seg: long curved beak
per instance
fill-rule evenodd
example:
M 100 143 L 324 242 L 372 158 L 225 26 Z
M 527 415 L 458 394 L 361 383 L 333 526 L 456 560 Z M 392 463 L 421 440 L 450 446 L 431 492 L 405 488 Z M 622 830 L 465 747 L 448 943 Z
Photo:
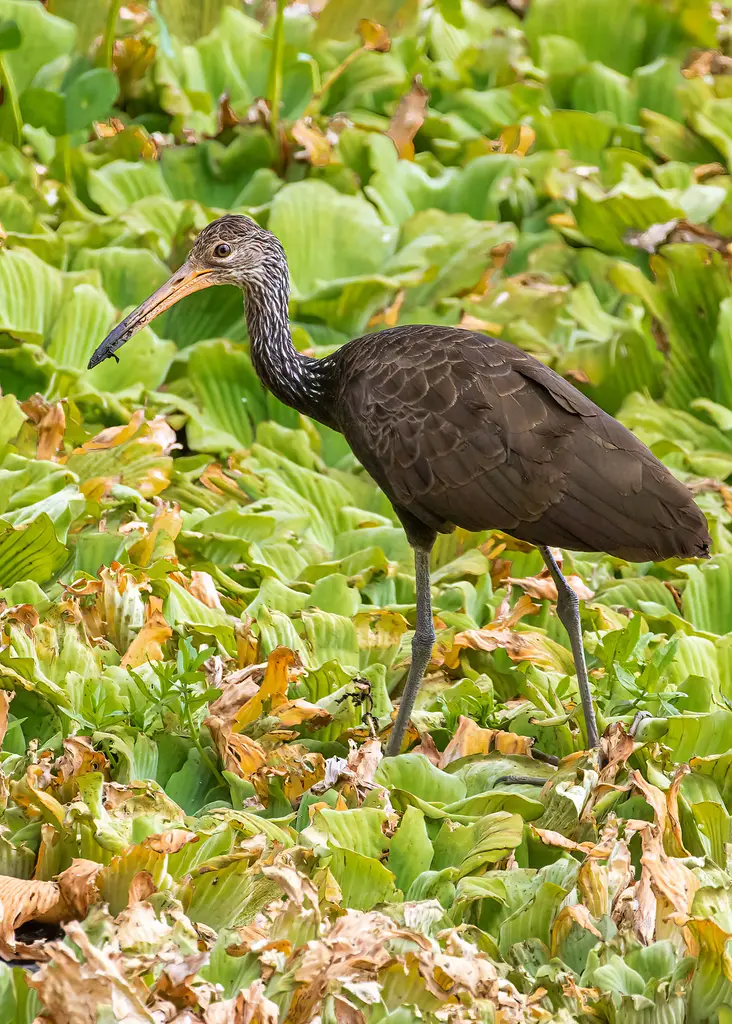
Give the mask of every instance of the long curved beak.
M 89 360 L 88 368 L 91 369 L 109 357 L 117 358 L 115 352 L 134 335 L 159 315 L 187 295 L 218 283 L 212 277 L 212 270 L 193 268 L 186 262 L 172 277 L 114 328 L 97 348 Z

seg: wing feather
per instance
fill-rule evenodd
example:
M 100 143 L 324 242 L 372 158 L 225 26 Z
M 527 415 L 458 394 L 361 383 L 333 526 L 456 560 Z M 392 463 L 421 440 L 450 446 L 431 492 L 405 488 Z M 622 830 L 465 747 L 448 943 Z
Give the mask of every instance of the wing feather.
M 406 523 L 411 517 L 431 530 L 498 528 L 530 542 L 588 550 L 602 550 L 639 560 L 706 553 L 709 540 L 705 519 L 688 492 L 634 435 L 548 367 L 511 345 L 469 331 L 429 325 L 391 329 L 353 341 L 335 354 L 340 385 L 336 406 L 337 420 L 356 455 L 387 494 Z

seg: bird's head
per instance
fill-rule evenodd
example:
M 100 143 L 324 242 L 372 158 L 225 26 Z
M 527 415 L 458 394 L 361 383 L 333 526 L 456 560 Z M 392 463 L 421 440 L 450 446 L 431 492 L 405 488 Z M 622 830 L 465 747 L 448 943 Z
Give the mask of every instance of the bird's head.
M 90 369 L 111 356 L 136 333 L 185 296 L 213 285 L 230 284 L 249 290 L 265 287 L 275 276 L 279 279 L 287 267 L 284 251 L 277 238 L 248 218 L 240 215 L 225 215 L 207 226 L 199 235 L 186 261 L 174 275 L 112 330 L 94 352 L 89 362 Z

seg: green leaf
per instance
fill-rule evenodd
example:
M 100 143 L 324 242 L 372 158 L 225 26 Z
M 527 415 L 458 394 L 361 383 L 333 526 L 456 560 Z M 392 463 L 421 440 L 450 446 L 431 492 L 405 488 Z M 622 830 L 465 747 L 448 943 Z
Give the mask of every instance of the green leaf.
M 274 198 L 268 226 L 279 238 L 287 252 L 294 298 L 300 302 L 319 294 L 338 293 L 350 279 L 378 275 L 395 248 L 396 232 L 381 222 L 374 208 L 361 197 L 344 195 L 322 182 L 311 180 L 285 186 Z M 327 248 L 317 241 L 324 236 L 331 240 Z
M 447 804 L 463 799 L 466 794 L 465 784 L 458 778 L 438 769 L 423 754 L 405 754 L 386 758 L 379 764 L 376 775 L 377 781 L 391 789 L 403 790 L 428 802 L 438 804 Z
M 120 310 L 139 305 L 158 287 L 166 281 L 169 276 L 168 268 L 154 254 L 147 250 L 110 246 L 99 250 L 84 248 L 79 251 L 74 260 L 73 269 L 78 270 L 96 269 L 100 272 L 104 289 L 116 308 Z
M 332 851 L 330 869 L 341 890 L 344 906 L 357 910 L 366 911 L 370 910 L 378 904 L 394 900 L 396 895 L 394 874 L 377 860 L 346 849 L 339 848 Z
M 395 877 L 397 887 L 406 894 L 417 876 L 430 868 L 433 857 L 433 847 L 427 831 L 424 815 L 421 810 L 411 805 L 406 808 L 398 828 L 391 840 L 387 864 Z
M 708 562 L 697 565 L 683 566 L 682 571 L 689 578 L 682 597 L 682 607 L 684 615 L 697 629 L 723 634 L 732 631 L 732 596 L 729 587 L 732 582 L 732 555 L 719 555 Z
M 222 929 L 250 922 L 263 907 L 279 895 L 277 884 L 255 873 L 250 867 L 248 857 L 234 854 L 201 867 L 191 877 L 181 893 L 184 910 L 191 921 Z
M 18 49 L 22 41 L 22 37 L 17 22 L 9 19 L 6 19 L 0 22 L 0 51 L 6 52 Z
M 53 523 L 49 515 L 44 512 L 28 524 L 14 527 L 0 520 L 0 587 L 7 588 L 18 582 L 27 580 L 44 583 L 51 579 L 64 563 L 67 556 L 67 548 L 57 539 Z
M 108 116 L 119 91 L 119 86 L 116 75 L 110 70 L 105 68 L 96 68 L 82 74 L 71 82 L 65 93 L 65 102 L 67 131 L 72 132 L 89 127 L 94 121 L 103 120 Z
M 62 274 L 27 251 L 1 249 L 0 254 L 0 331 L 5 331 L 13 336 L 38 343 L 42 342 L 50 323 L 54 320 L 61 301 L 62 289 Z
M 301 834 L 314 845 L 327 845 L 335 848 L 349 850 L 370 858 L 380 860 L 389 848 L 390 842 L 382 830 L 388 815 L 382 810 L 369 806 L 341 811 L 324 808 L 316 812 L 309 827 Z

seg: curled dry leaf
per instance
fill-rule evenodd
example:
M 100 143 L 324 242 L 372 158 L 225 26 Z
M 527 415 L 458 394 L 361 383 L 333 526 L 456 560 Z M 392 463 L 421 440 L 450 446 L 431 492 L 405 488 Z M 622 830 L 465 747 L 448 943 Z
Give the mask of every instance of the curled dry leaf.
M 574 925 L 578 925 L 584 930 L 589 932 L 598 939 L 602 940 L 603 936 L 593 921 L 589 909 L 581 904 L 575 904 L 563 908 L 557 916 L 552 926 L 551 937 L 551 950 L 553 956 L 560 956 L 562 944 L 572 930 Z
M 69 868 L 57 876 L 57 881 L 61 897 L 70 910 L 72 917 L 81 920 L 86 916 L 90 906 L 100 901 L 100 894 L 96 882 L 97 875 L 103 868 L 103 864 L 80 858 L 74 858 Z
M 361 19 L 358 26 L 364 49 L 371 51 L 382 52 L 388 52 L 391 47 L 391 40 L 388 32 L 386 28 L 378 22 L 367 19 Z
M 187 588 L 191 594 L 207 607 L 212 608 L 219 609 L 223 608 L 221 601 L 212 576 L 207 572 L 200 570 L 192 570 L 190 576 L 190 583 Z
M 146 837 L 142 844 L 157 853 L 170 855 L 178 852 L 185 846 L 199 841 L 198 835 L 190 830 L 181 828 L 174 828 L 165 832 Z
M 654 811 L 654 824 L 640 831 L 642 848 L 641 863 L 641 878 L 638 884 L 636 896 L 640 909 L 645 911 L 645 920 L 650 919 L 651 910 L 655 909 L 656 927 L 673 912 L 685 919 L 689 917 L 694 896 L 701 884 L 698 878 L 681 859 L 668 855 L 664 846 L 664 835 L 669 820 L 667 799 L 661 790 L 647 782 L 639 772 L 634 771 L 629 774 L 633 784 L 643 795 Z M 651 930 L 646 926 L 643 933 L 647 936 Z
M 601 760 L 600 783 L 613 783 L 620 768 L 624 767 L 635 749 L 635 741 L 627 732 L 623 723 L 619 722 L 611 724 L 601 739 Z
M 172 637 L 172 629 L 165 620 L 162 610 L 162 599 L 151 595 L 146 608 L 146 619 L 145 623 L 123 656 L 121 662 L 122 667 L 129 667 L 134 668 L 148 661 L 158 661 L 163 660 L 162 645 Z
M 318 919 L 320 915 L 318 892 L 312 881 L 305 875 L 296 869 L 288 853 L 284 852 L 276 856 L 273 864 L 260 866 L 262 873 L 271 880 L 276 882 L 289 898 L 295 901 L 298 907 L 312 911 Z
M 133 414 L 129 422 L 125 425 L 107 428 L 74 450 L 75 455 L 91 453 L 117 447 L 132 439 L 140 429 L 144 421 L 144 409 L 138 409 Z
M 49 403 L 37 392 L 24 402 L 20 403 L 20 407 L 35 427 L 38 435 L 36 458 L 40 460 L 55 461 L 59 459 L 58 452 L 62 447 L 66 424 L 64 409 L 60 402 Z
M 259 691 L 266 667 L 266 663 L 250 664 L 242 669 L 227 673 L 223 677 L 219 686 L 222 691 L 221 696 L 210 704 L 209 709 L 211 714 L 225 721 L 232 720 L 239 709 L 254 697 Z
M 348 767 L 353 773 L 356 786 L 366 791 L 375 787 L 375 775 L 378 767 L 383 757 L 381 743 L 378 738 L 374 737 L 367 740 L 358 748 L 353 742 L 349 742 L 349 753 L 347 763 Z
M 317 126 L 313 124 L 309 118 L 301 118 L 292 126 L 292 136 L 303 148 L 302 152 L 295 155 L 307 160 L 313 167 L 325 167 L 330 164 L 332 156 L 332 147 L 330 142 Z
M 216 136 L 229 129 L 234 128 L 239 124 L 239 119 L 230 104 L 230 96 L 228 92 L 224 92 L 220 97 L 217 113 Z
M 47 882 L 20 879 L 2 875 L 0 879 L 0 956 L 5 959 L 12 959 L 18 952 L 15 939 L 15 930 L 28 921 L 59 923 L 66 916 L 68 909 L 61 899 L 59 887 L 56 882 Z M 25 950 L 25 955 L 34 956 L 35 950 Z M 42 959 L 44 954 L 39 950 L 37 956 Z
M 522 157 L 526 156 L 529 150 L 536 140 L 536 131 L 530 126 L 525 124 L 508 126 L 502 130 L 499 137 L 500 143 L 499 151 L 503 153 L 512 153 Z
M 102 866 L 98 863 L 74 858 L 70 867 L 60 875 L 56 881 L 27 880 L 4 875 L 0 877 L 0 956 L 8 960 L 20 954 L 33 959 L 45 959 L 47 953 L 41 948 L 19 944 L 15 940 L 15 931 L 26 922 L 57 923 L 69 921 L 73 918 L 83 918 L 91 904 L 98 901 L 99 894 L 94 881 Z
M 277 1024 L 280 1020 L 278 1006 L 264 995 L 264 982 L 260 979 L 256 979 L 248 988 L 241 991 L 236 998 L 212 1005 L 205 1011 L 203 1021 L 207 1024 Z
M 533 739 L 497 729 L 483 729 L 472 720 L 464 716 L 460 716 L 457 729 L 440 757 L 438 767 L 443 768 L 454 761 L 472 754 L 486 754 L 494 750 L 504 754 L 530 755 Z
M 673 838 L 669 845 L 669 850 L 675 855 L 681 857 L 690 856 L 690 852 L 685 847 L 682 834 L 678 802 L 679 790 L 685 776 L 689 774 L 691 770 L 688 764 L 683 764 L 676 770 L 666 795 L 668 818 L 668 828 Z
M 439 765 L 441 754 L 436 745 L 431 735 L 427 731 L 420 736 L 420 742 L 416 747 L 412 748 L 412 753 L 418 753 L 423 755 L 436 766 Z
M 109 761 L 104 752 L 95 750 L 88 737 L 80 736 L 68 737 L 63 741 L 64 753 L 57 761 L 54 767 L 59 784 L 63 784 L 90 772 L 102 772 L 106 774 L 109 767 Z
M 151 562 L 156 546 L 156 542 L 161 534 L 167 535 L 169 542 L 175 540 L 181 530 L 182 522 L 180 507 L 176 502 L 167 503 L 155 497 L 156 512 L 149 530 L 142 538 L 130 547 L 129 552 L 130 559 L 135 565 L 146 566 Z
M 540 667 L 559 672 L 572 672 L 571 660 L 558 644 L 554 644 L 541 634 L 530 631 L 517 632 L 509 628 L 497 628 L 487 627 L 479 630 L 472 629 L 459 633 L 454 637 L 452 649 L 445 658 L 445 662 L 450 668 L 459 666 L 459 650 L 463 648 L 492 652 L 499 648 L 503 648 L 513 662 L 529 661 Z
M 518 578 L 507 576 L 503 582 L 520 587 L 529 597 L 540 600 L 549 600 L 556 603 L 558 596 L 556 585 L 547 570 L 541 572 L 535 576 L 522 578 Z M 594 592 L 588 588 L 578 575 L 569 575 L 565 577 L 569 585 L 581 600 L 589 600 L 594 596 Z
M 154 879 L 150 871 L 143 869 L 135 873 L 131 880 L 128 890 L 128 908 L 133 908 L 146 902 L 157 890 Z
M 157 998 L 171 1003 L 179 1010 L 192 1009 L 201 1003 L 207 1001 L 204 994 L 205 986 L 200 984 L 194 988 L 193 984 L 200 969 L 205 965 L 209 958 L 209 954 L 204 952 L 193 954 L 167 966 L 160 976 L 155 986 L 155 994 Z M 206 993 L 212 1002 L 216 989 L 211 985 L 212 993 Z
M 585 842 L 579 843 L 553 830 L 543 829 L 533 825 L 530 825 L 531 832 L 546 845 L 556 847 L 570 851 L 579 852 L 590 855 L 595 845 L 590 842 Z
M 263 680 L 258 692 L 237 711 L 234 721 L 237 728 L 241 729 L 255 721 L 261 716 L 266 706 L 271 713 L 276 713 L 277 708 L 287 703 L 287 692 L 291 673 L 299 673 L 302 669 L 297 655 L 287 647 L 277 647 L 269 656 Z
M 40 617 L 38 612 L 31 604 L 22 604 L 9 607 L 5 607 L 3 602 L 0 601 L 0 618 L 3 624 L 18 624 L 29 638 L 33 639 L 33 631 L 40 621 Z
M 7 732 L 10 705 L 14 697 L 14 692 L 4 690 L 0 690 L 0 745 L 1 747 Z
M 233 732 L 231 723 L 215 716 L 208 716 L 203 723 L 208 727 L 223 763 L 225 770 L 230 771 L 242 778 L 249 778 L 266 765 L 266 754 L 262 746 L 254 740 L 246 736 Z
M 429 93 L 422 84 L 421 76 L 417 75 L 414 79 L 410 91 L 402 97 L 386 133 L 393 141 L 400 159 L 414 159 L 414 145 L 413 141 L 417 133 L 424 123 L 429 99 Z
M 116 960 L 105 951 L 93 946 L 78 922 L 70 922 L 66 927 L 67 935 L 80 950 L 81 959 L 74 949 L 60 943 L 51 943 L 49 949 L 49 962 L 43 965 L 37 974 L 28 978 L 28 985 L 37 992 L 48 1018 L 66 1024 L 97 1024 L 99 1006 L 110 1006 L 113 1019 L 146 1022 L 155 1021 L 147 1008 L 147 989 L 140 978 L 126 978 Z

